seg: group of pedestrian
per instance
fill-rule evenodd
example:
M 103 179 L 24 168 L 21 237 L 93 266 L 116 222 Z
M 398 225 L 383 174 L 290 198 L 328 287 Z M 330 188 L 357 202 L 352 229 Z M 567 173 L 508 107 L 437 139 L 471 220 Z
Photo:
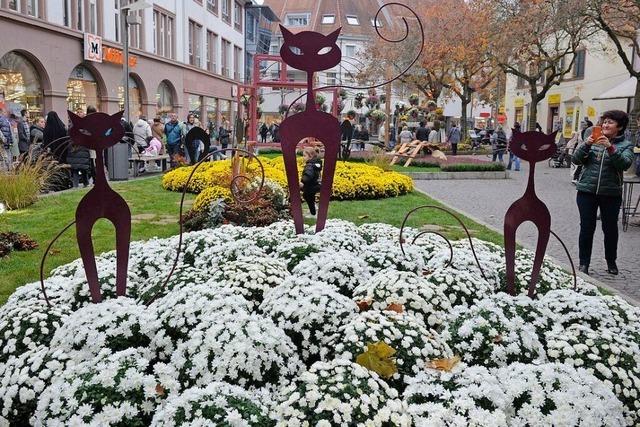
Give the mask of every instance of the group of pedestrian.
M 266 143 L 269 135 L 271 135 L 271 142 L 280 142 L 279 129 L 280 125 L 276 122 L 274 122 L 269 125 L 264 121 L 259 127 L 258 132 L 260 136 L 260 143 Z
M 31 145 L 42 144 L 44 125 L 44 118 L 39 116 L 31 120 L 30 112 L 23 108 L 18 115 L 9 112 L 5 109 L 0 109 L 0 158 L 2 161 L 0 164 L 3 168 L 9 169 L 15 160 L 29 152 Z

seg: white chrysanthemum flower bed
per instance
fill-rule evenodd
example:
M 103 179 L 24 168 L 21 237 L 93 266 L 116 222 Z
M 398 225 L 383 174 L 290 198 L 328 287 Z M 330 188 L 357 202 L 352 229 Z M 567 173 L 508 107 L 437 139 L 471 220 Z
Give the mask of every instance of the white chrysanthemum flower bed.
M 177 237 L 132 243 L 126 297 L 115 298 L 115 252 L 96 257 L 104 303 L 92 305 L 80 259 L 55 269 L 45 283 L 52 308 L 47 307 L 38 282 L 19 287 L 0 310 L 0 427 L 15 425 L 185 425 L 279 426 L 558 425 L 569 426 L 632 425 L 640 424 L 640 311 L 619 298 L 600 295 L 596 287 L 581 280 L 576 293 L 571 276 L 547 260 L 535 301 L 523 295 L 530 272 L 530 252 L 518 253 L 518 297 L 503 294 L 504 262 L 501 247 L 474 239 L 474 247 L 486 279 L 475 263 L 468 240 L 453 242 L 453 264 L 449 266 L 450 247 L 439 235 L 423 234 L 413 228 L 405 230 L 403 256 L 397 228 L 384 224 L 357 225 L 344 221 L 329 221 L 325 231 L 296 236 L 291 222 L 279 222 L 263 228 L 228 226 L 184 235 L 183 249 L 174 275 L 166 281 L 176 255 Z

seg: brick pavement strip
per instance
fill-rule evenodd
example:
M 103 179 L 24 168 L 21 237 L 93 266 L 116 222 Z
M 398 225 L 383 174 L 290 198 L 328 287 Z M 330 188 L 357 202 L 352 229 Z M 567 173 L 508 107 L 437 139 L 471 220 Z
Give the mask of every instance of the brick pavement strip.
M 415 181 L 415 186 L 419 190 L 502 234 L 504 216 L 509 205 L 524 194 L 528 172 L 528 164 L 524 161 L 520 172 L 511 171 L 509 179 L 497 180 L 465 180 Z M 577 268 L 578 254 L 579 214 L 576 204 L 576 190 L 570 181 L 568 169 L 549 168 L 547 164 L 539 164 L 536 169 L 536 188 L 538 196 L 547 204 L 552 216 L 552 230 L 564 240 Z M 590 280 L 596 284 L 612 290 L 636 305 L 640 305 L 640 227 L 630 226 L 627 232 L 622 232 L 621 222 L 619 226 L 620 234 L 618 253 L 618 265 L 620 273 L 617 277 L 606 273 L 606 263 L 604 259 L 603 235 L 600 227 L 596 229 L 590 271 Z M 525 223 L 518 230 L 517 237 L 518 243 L 529 249 L 534 249 L 537 241 L 537 230 L 533 224 Z M 566 268 L 570 268 L 564 248 L 551 236 L 546 253 Z

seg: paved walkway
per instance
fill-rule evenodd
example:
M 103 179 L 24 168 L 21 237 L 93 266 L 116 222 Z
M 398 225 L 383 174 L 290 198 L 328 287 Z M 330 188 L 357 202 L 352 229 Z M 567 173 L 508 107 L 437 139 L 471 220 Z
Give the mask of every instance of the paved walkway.
M 524 193 L 528 171 L 528 164 L 523 161 L 521 172 L 510 172 L 510 179 L 496 180 L 466 180 L 414 181 L 418 189 L 454 208 L 463 212 L 495 229 L 502 230 L 504 215 L 509 206 Z M 576 189 L 570 182 L 568 169 L 549 168 L 547 164 L 539 163 L 536 169 L 536 189 L 539 197 L 548 205 L 552 218 L 552 228 L 565 242 L 577 267 L 578 261 L 578 249 L 579 215 L 575 200 L 576 196 Z M 606 271 L 606 263 L 604 258 L 603 235 L 599 224 L 594 239 L 593 254 L 590 269 L 591 276 L 636 301 L 640 301 L 640 227 L 630 225 L 627 232 L 622 232 L 621 222 L 619 223 L 620 237 L 618 249 L 618 266 L 621 273 L 617 276 L 609 275 Z M 537 231 L 532 223 L 525 223 L 518 230 L 517 239 L 519 243 L 528 248 L 533 249 L 537 240 Z M 559 243 L 552 236 L 546 252 L 562 263 L 568 265 L 566 254 Z M 638 222 L 637 217 L 631 221 Z

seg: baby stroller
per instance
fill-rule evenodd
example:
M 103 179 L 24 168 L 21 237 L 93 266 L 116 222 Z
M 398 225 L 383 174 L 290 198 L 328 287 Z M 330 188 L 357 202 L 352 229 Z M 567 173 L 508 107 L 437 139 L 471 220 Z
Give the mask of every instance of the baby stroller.
M 548 161 L 549 167 L 562 168 L 571 168 L 571 163 L 572 153 L 569 151 L 573 151 L 568 148 L 566 141 L 563 140 L 558 146 L 556 151 L 553 155 Z

